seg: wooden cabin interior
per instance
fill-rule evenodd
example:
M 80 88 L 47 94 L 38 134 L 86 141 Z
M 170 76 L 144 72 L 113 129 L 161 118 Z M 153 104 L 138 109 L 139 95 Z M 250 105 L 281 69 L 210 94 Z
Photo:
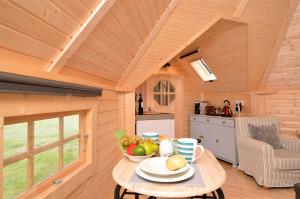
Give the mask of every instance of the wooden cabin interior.
M 163 185 L 154 188 L 154 192 L 130 184 L 126 186 L 116 179 L 116 167 L 123 160 L 132 165 L 124 156 L 116 137 L 117 132 L 124 132 L 128 135 L 141 135 L 150 130 L 170 139 L 195 138 L 205 149 L 202 159 L 210 157 L 221 173 L 213 172 L 222 179 L 217 187 L 228 199 L 285 199 L 300 198 L 300 187 L 294 184 L 300 183 L 300 0 L 60 0 L 0 0 L 0 195 L 0 199 L 22 198 L 73 199 L 148 198 L 189 198 L 198 194 L 205 198 L 210 191 L 213 198 L 225 198 L 218 193 L 201 188 L 179 187 L 185 194 L 177 194 Z M 249 143 L 241 138 L 245 129 L 250 129 L 251 122 L 243 128 L 244 120 L 251 121 L 254 117 L 258 125 L 267 118 L 276 122 L 275 135 L 288 141 L 281 141 L 282 149 L 277 149 L 268 144 L 256 140 Z M 126 196 L 116 196 L 116 184 L 136 193 Z M 204 186 L 208 186 L 212 178 L 217 182 L 217 177 L 207 177 L 209 173 L 202 170 Z M 206 137 L 222 135 L 212 143 Z M 231 108 L 231 117 L 221 117 L 225 112 Z M 124 178 L 128 167 L 119 177 Z M 251 151 L 250 145 L 258 147 Z M 201 109 L 196 109 L 197 101 Z M 231 134 L 225 135 L 228 129 Z

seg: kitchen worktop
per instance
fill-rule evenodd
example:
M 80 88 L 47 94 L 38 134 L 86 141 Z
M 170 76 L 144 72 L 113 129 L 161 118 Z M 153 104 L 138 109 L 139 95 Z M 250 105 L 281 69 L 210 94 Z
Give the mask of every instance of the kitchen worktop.
M 146 120 L 159 120 L 170 119 L 174 119 L 174 114 L 170 113 L 165 113 L 149 112 L 145 112 L 144 115 L 136 115 L 136 119 L 137 121 Z
M 235 118 L 235 116 L 230 117 L 218 116 L 205 115 L 197 114 L 190 114 L 190 116 L 195 116 L 204 117 L 213 118 L 228 119 L 234 120 Z

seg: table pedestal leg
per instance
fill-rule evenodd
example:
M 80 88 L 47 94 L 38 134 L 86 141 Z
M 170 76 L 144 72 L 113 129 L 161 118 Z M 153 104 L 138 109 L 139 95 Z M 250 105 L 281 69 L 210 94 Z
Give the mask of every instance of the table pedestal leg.
M 202 198 L 203 199 L 211 199 L 209 198 L 216 199 L 225 199 L 224 193 L 223 192 L 221 188 L 220 188 L 213 192 L 212 193 L 213 196 L 207 196 L 207 194 L 201 195 L 203 196 L 198 196 L 190 197 L 190 199 Z M 117 184 L 114 191 L 114 199 L 123 199 L 126 194 L 135 195 L 135 199 L 139 199 L 139 196 L 140 194 L 132 192 L 127 192 L 127 189 L 125 189 L 121 195 L 120 197 L 121 186 Z M 156 197 L 151 196 L 147 198 L 150 199 L 156 199 Z
M 114 199 L 120 199 L 120 194 L 121 186 L 117 184 L 114 191 Z M 121 197 L 122 199 L 122 196 Z

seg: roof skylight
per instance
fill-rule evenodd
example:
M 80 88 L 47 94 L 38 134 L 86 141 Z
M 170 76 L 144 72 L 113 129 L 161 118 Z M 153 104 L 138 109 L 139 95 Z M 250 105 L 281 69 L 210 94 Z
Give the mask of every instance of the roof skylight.
M 212 81 L 217 80 L 217 77 L 213 74 L 211 70 L 208 66 L 204 61 L 203 59 L 199 59 L 199 60 L 194 61 L 190 63 L 194 69 L 204 82 L 205 81 Z

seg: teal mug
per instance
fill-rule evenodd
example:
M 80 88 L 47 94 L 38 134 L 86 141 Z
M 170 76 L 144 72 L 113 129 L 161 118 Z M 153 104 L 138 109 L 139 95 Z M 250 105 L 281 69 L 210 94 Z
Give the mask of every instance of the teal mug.
M 180 154 L 184 156 L 187 161 L 187 162 L 192 163 L 199 159 L 204 153 L 204 147 L 198 144 L 197 140 L 192 138 L 179 138 L 181 139 L 177 139 L 177 150 L 178 154 Z M 199 155 L 196 155 L 196 153 L 197 149 L 201 149 L 199 150 L 201 151 Z
M 159 138 L 159 134 L 155 132 L 146 132 L 142 133 L 142 138 L 145 139 L 151 139 L 155 142 L 158 142 Z

